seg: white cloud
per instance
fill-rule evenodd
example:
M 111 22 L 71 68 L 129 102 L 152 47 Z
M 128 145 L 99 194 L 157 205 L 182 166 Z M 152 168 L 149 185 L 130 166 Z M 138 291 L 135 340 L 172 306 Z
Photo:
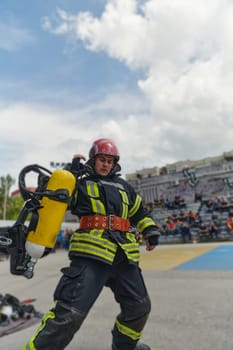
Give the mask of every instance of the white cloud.
M 100 17 L 94 17 L 89 11 L 72 15 L 60 11 L 60 28 L 66 24 L 66 34 L 76 35 L 77 40 L 82 40 L 87 49 L 97 52 L 101 50 L 106 52 L 110 56 L 123 62 L 132 70 L 143 69 L 145 73 L 144 78 L 138 81 L 138 86 L 146 98 L 150 111 L 144 124 L 139 115 L 135 114 L 135 123 L 143 123 L 142 127 L 134 125 L 135 134 L 132 139 L 132 144 L 136 139 L 138 145 L 142 145 L 142 149 L 153 150 L 156 159 L 160 156 L 166 159 L 198 158 L 207 155 L 219 154 L 226 150 L 232 149 L 233 125 L 233 102 L 232 97 L 233 75 L 232 63 L 233 55 L 233 26 L 232 22 L 233 10 L 232 1 L 222 0 L 178 0 L 174 2 L 169 0 L 149 0 L 142 3 L 135 0 L 113 0 L 108 2 L 103 13 Z M 146 129 L 146 140 L 141 136 L 137 136 Z M 127 117 L 125 122 L 131 120 L 132 117 Z M 140 151 L 137 155 L 139 160 Z

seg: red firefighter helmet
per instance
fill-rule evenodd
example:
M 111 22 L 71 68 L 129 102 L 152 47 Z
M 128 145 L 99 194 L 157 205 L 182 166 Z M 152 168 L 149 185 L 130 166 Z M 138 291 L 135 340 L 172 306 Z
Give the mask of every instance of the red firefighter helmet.
M 91 148 L 89 152 L 89 157 L 90 159 L 95 157 L 95 156 L 100 154 L 109 155 L 114 157 L 116 162 L 118 162 L 120 158 L 119 152 L 116 146 L 111 139 L 102 138 L 101 139 L 95 140 L 93 143 Z

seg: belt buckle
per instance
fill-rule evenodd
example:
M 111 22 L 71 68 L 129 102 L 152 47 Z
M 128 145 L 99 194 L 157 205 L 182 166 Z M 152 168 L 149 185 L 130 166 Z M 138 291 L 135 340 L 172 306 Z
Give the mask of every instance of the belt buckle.
M 114 222 L 113 223 L 114 217 L 113 213 L 112 215 L 111 213 L 108 217 L 108 222 L 109 230 L 113 230 L 113 226 Z

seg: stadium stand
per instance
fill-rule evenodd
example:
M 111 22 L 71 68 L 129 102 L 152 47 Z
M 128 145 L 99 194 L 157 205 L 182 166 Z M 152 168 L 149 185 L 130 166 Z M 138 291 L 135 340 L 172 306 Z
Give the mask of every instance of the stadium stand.
M 233 208 L 233 151 L 230 152 L 226 152 L 219 156 L 196 161 L 189 161 L 179 162 L 165 166 L 161 168 L 156 167 L 149 169 L 143 169 L 134 174 L 130 174 L 125 177 L 142 197 L 145 203 L 145 206 L 159 226 L 161 231 L 161 242 L 180 242 L 182 237 L 182 220 L 177 220 L 181 210 L 185 213 L 185 221 L 189 221 L 193 241 L 211 240 L 233 240 L 233 231 L 227 230 L 226 219 L 231 208 Z M 175 227 L 172 231 L 170 222 L 170 229 L 167 228 L 168 220 L 173 215 L 177 216 L 175 220 Z M 191 224 L 188 212 L 195 212 L 195 218 Z M 199 227 L 206 226 L 207 233 L 205 236 Z M 217 218 L 215 221 L 212 216 L 214 212 L 217 212 Z

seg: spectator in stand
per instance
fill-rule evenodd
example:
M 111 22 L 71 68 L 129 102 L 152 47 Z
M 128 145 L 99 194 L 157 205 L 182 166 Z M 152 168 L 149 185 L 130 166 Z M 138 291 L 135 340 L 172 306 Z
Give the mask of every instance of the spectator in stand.
M 178 218 L 178 221 L 182 223 L 186 220 L 186 216 L 184 212 L 182 211 L 180 211 L 177 220 Z
M 167 198 L 166 197 L 165 203 L 165 207 L 168 209 L 172 209 L 172 205 L 171 201 Z
M 180 197 L 179 196 L 175 196 L 173 203 L 173 209 L 180 209 Z
M 221 212 L 226 211 L 229 209 L 228 201 L 223 197 L 221 197 L 220 200 L 220 210 Z
M 63 237 L 64 233 L 63 230 L 60 230 L 58 235 L 57 238 L 56 245 L 56 249 L 64 248 L 63 247 Z
M 161 207 L 164 208 L 166 207 L 165 202 L 165 200 L 162 196 L 160 199 Z
M 189 224 L 189 225 L 193 226 L 195 222 L 196 214 L 194 211 L 190 210 L 189 211 L 187 214 L 187 220 Z
M 171 217 L 168 217 L 168 225 L 167 223 L 168 233 L 170 235 L 176 235 L 176 225 L 174 221 L 173 221 Z
M 200 193 L 195 193 L 195 202 L 201 202 L 202 200 L 202 194 Z
M 167 236 L 168 234 L 168 226 L 166 222 L 163 222 L 160 227 L 160 231 L 159 229 L 161 236 Z
M 176 226 L 176 233 L 178 234 L 182 234 L 183 223 L 185 222 L 185 216 L 183 212 L 180 212 L 178 216 L 177 215 Z
M 177 215 L 176 213 L 172 213 L 171 216 L 168 217 L 171 218 L 171 221 L 172 219 L 175 224 L 178 220 Z
M 215 198 L 212 203 L 213 212 L 214 211 L 219 211 L 220 209 L 220 201 L 218 197 L 215 197 Z
M 153 207 L 155 208 L 159 208 L 159 201 L 156 199 L 154 199 Z
M 186 204 L 184 198 L 180 198 L 179 203 L 179 207 L 182 208 L 186 208 Z
M 192 236 L 189 224 L 187 222 L 183 222 L 181 226 L 180 231 L 183 243 L 186 243 L 188 239 L 189 242 L 190 241 L 192 240 Z
M 206 203 L 206 213 L 212 213 L 213 209 L 213 200 L 212 199 L 208 199 L 208 201 Z
M 230 212 L 226 220 L 226 224 L 228 233 L 232 234 L 233 232 L 233 216 L 230 215 Z
M 209 233 L 209 231 L 205 223 L 201 221 L 199 226 L 199 230 L 198 234 L 199 238 L 200 241 L 204 240 L 208 240 L 210 236 Z
M 209 227 L 209 231 L 210 237 L 211 239 L 215 238 L 218 239 L 219 235 L 219 230 L 220 224 L 217 213 L 216 212 L 212 212 L 214 213 L 212 214 L 210 223 Z
M 66 229 L 64 234 L 63 243 L 63 248 L 66 250 L 68 250 L 70 245 L 70 240 L 72 236 L 73 232 L 73 230 L 71 229 Z
M 152 203 L 148 203 L 144 205 L 145 211 L 146 209 L 150 217 L 152 216 L 153 208 L 153 204 Z
M 61 229 L 58 234 L 56 242 L 52 250 L 52 253 L 56 253 L 56 250 L 62 248 L 63 244 L 63 232 Z

